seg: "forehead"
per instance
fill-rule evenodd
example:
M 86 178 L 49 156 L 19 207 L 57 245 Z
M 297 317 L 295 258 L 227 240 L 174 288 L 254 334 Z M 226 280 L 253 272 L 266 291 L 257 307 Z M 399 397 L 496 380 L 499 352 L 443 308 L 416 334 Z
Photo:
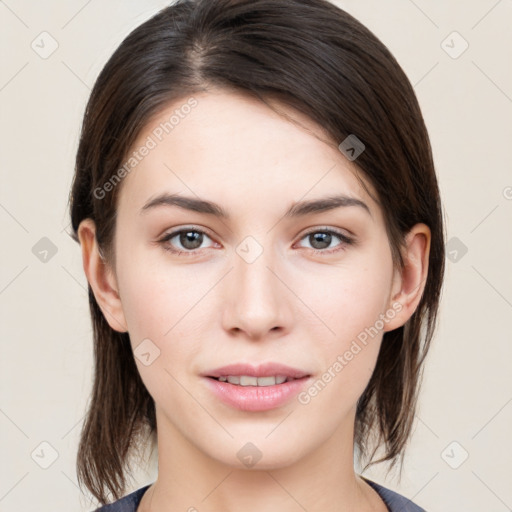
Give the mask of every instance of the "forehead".
M 356 166 L 344 157 L 324 129 L 303 114 L 276 102 L 271 103 L 283 116 L 258 99 L 242 94 L 217 90 L 193 95 L 173 102 L 156 114 L 140 133 L 128 156 L 132 158 L 135 151 L 139 153 L 131 171 L 124 177 L 119 208 L 141 208 L 150 197 L 166 192 L 205 197 L 226 205 L 226 209 L 256 209 L 276 207 L 276 211 L 283 210 L 292 202 L 307 198 L 341 193 L 361 199 L 374 209 L 376 205 L 355 176 Z

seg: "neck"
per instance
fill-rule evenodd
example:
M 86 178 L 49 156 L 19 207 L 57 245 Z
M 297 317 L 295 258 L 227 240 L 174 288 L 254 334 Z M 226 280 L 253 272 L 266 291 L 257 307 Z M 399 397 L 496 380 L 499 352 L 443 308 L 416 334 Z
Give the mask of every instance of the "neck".
M 297 459 L 288 465 L 279 464 L 263 466 L 264 457 L 252 467 L 242 469 L 221 462 L 211 457 L 190 442 L 157 408 L 158 440 L 158 477 L 154 484 L 146 491 L 136 512 L 173 512 L 177 511 L 198 512 L 257 512 L 266 511 L 295 512 L 299 510 L 321 510 L 325 512 L 358 512 L 387 510 L 378 496 L 353 470 L 353 418 L 349 418 L 323 445 Z

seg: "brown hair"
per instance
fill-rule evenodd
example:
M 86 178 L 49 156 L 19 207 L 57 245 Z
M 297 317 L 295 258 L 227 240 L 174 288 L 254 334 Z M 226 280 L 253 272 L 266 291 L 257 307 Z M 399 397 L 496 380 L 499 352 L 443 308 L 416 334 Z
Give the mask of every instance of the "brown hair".
M 107 62 L 94 85 L 85 111 L 70 199 L 73 239 L 78 241 L 77 232 L 81 220 L 89 217 L 96 223 L 96 239 L 108 263 L 115 267 L 113 244 L 119 186 L 100 196 L 97 191 L 118 171 L 135 140 L 150 118 L 171 102 L 212 86 L 246 92 L 264 101 L 272 97 L 300 111 L 323 127 L 339 143 L 353 133 L 366 147 L 355 164 L 377 191 L 396 267 L 404 266 L 401 255 L 405 235 L 415 223 L 426 223 L 432 232 L 428 275 L 420 304 L 405 325 L 385 334 L 374 372 L 358 403 L 355 428 L 355 445 L 370 463 L 402 460 L 413 422 L 424 359 L 434 333 L 444 271 L 444 232 L 440 197 L 427 130 L 411 84 L 391 53 L 368 29 L 344 11 L 325 0 L 182 0 L 164 9 L 130 33 Z M 130 455 L 144 442 L 142 434 L 156 432 L 155 406 L 138 373 L 127 334 L 114 331 L 105 320 L 89 284 L 89 300 L 93 326 L 95 367 L 93 389 L 81 435 L 77 460 L 78 478 L 102 504 L 107 502 L 109 493 L 117 500 L 124 494 Z M 373 460 L 378 447 L 385 448 L 380 460 Z

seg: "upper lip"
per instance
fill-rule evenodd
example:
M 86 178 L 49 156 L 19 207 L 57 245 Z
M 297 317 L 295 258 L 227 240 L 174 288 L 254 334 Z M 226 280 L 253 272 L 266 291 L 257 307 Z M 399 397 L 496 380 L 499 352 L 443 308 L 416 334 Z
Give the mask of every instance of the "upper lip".
M 255 366 L 244 363 L 240 363 L 232 364 L 204 372 L 202 375 L 206 377 L 213 377 L 217 378 L 223 376 L 246 376 L 261 377 L 276 376 L 280 375 L 297 379 L 309 376 L 310 374 L 302 370 L 278 363 L 271 362 Z

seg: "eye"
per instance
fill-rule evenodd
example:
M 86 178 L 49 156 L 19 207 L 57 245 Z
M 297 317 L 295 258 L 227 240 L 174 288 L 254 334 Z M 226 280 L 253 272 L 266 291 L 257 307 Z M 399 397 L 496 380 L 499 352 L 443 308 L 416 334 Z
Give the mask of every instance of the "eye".
M 163 246 L 164 249 L 180 256 L 193 256 L 200 252 L 200 249 L 212 247 L 215 245 L 202 246 L 206 238 L 212 240 L 205 231 L 192 227 L 180 229 L 167 234 L 159 241 Z M 341 232 L 330 228 L 320 229 L 316 228 L 303 236 L 301 240 L 307 239 L 311 245 L 309 248 L 316 254 L 331 254 L 345 249 L 347 245 L 355 244 L 355 240 Z M 328 249 L 336 239 L 340 240 L 338 244 L 334 245 L 334 248 Z
M 184 228 L 172 232 L 164 236 L 159 242 L 161 242 L 165 250 L 181 255 L 189 256 L 198 253 L 198 249 L 207 247 L 201 247 L 205 239 L 205 237 L 211 240 L 209 236 L 204 231 L 192 227 L 188 228 Z
M 308 232 L 301 240 L 306 239 L 311 244 L 311 248 L 315 254 L 330 254 L 345 249 L 347 245 L 350 245 L 355 243 L 354 239 L 336 230 L 328 228 L 322 229 L 318 229 Z M 326 250 L 336 238 L 341 241 L 337 244 L 333 248 Z

